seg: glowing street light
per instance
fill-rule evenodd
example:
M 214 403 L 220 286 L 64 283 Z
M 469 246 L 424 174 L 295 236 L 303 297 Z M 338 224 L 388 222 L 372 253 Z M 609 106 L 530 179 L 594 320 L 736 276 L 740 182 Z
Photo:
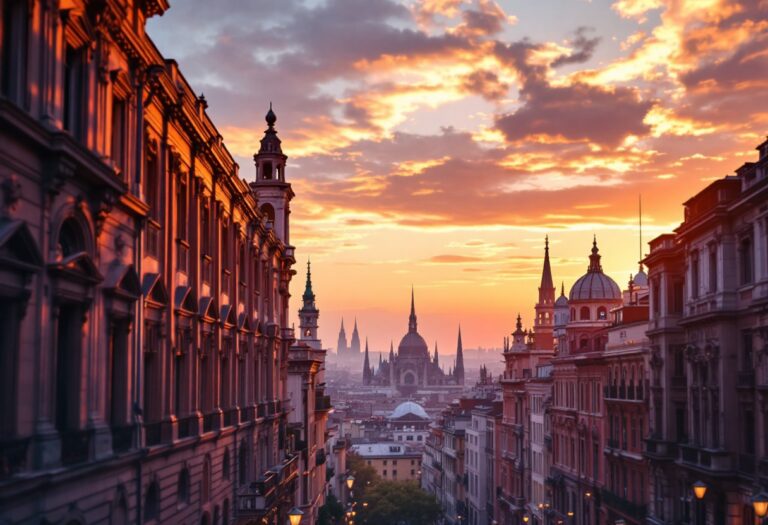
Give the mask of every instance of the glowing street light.
M 295 507 L 288 512 L 289 521 L 290 525 L 299 525 L 302 519 L 304 513 L 299 508 Z
M 752 502 L 754 512 L 756 516 L 762 519 L 768 516 L 768 495 L 765 493 L 761 493 L 753 497 Z
M 350 475 L 346 478 L 346 484 L 349 490 L 351 490 L 353 486 L 355 480 L 354 476 Z
M 699 500 L 701 500 L 705 497 L 708 487 L 705 483 L 701 481 L 697 481 L 692 486 L 695 497 Z

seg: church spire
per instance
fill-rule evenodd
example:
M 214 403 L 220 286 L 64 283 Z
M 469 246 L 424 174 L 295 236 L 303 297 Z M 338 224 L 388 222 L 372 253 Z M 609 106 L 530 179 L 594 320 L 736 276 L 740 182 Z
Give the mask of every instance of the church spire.
M 435 365 L 439 366 L 438 348 L 437 343 L 438 342 L 435 342 L 434 355 L 433 361 Z
M 365 385 L 369 385 L 371 381 L 371 371 L 369 359 L 369 354 L 368 339 L 366 338 L 365 344 L 365 348 L 363 368 L 363 382 Z
M 360 345 L 360 340 L 357 323 L 356 317 L 355 316 L 353 332 L 351 337 L 349 349 L 351 353 L 357 355 L 361 352 Z
M 343 318 L 342 317 L 340 330 L 338 338 L 337 347 L 337 355 L 342 356 L 346 354 L 348 349 L 347 346 L 347 341 Z
M 409 333 L 413 333 L 417 332 L 417 319 L 415 309 L 414 290 L 412 285 L 411 308 L 409 319 Z
M 315 298 L 314 293 L 312 289 L 311 274 L 311 263 L 308 257 L 307 266 L 307 275 L 305 289 L 303 296 L 304 302 L 314 302 Z
M 554 292 L 554 288 L 551 270 L 549 255 L 549 249 L 548 234 L 545 238 L 545 251 L 543 267 L 540 286 L 539 291 L 541 296 L 543 292 L 551 290 Z
M 461 329 L 459 325 L 458 334 L 457 348 L 456 359 L 456 363 L 453 371 L 457 384 L 462 385 L 464 384 L 464 374 L 463 351 L 463 346 L 462 344 Z
M 390 347 L 389 360 L 391 364 L 394 360 L 394 354 L 393 343 L 391 340 Z

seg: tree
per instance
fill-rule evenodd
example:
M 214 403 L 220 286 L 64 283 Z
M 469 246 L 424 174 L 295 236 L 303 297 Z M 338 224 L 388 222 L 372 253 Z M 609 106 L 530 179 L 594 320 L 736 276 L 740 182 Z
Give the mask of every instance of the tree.
M 318 525 L 331 525 L 341 523 L 344 516 L 344 509 L 342 505 L 333 494 L 329 494 L 326 499 L 326 503 L 319 509 L 318 516 Z
M 371 466 L 366 464 L 364 460 L 359 455 L 349 452 L 347 453 L 347 467 L 349 471 L 355 478 L 353 489 L 356 500 L 360 500 L 365 497 L 366 492 L 378 483 L 380 479 L 375 469 Z
M 370 525 L 426 525 L 436 523 L 442 514 L 441 508 L 435 497 L 421 489 L 416 482 L 380 481 L 369 490 L 363 502 L 368 504 L 357 505 L 358 513 L 360 517 L 359 523 Z

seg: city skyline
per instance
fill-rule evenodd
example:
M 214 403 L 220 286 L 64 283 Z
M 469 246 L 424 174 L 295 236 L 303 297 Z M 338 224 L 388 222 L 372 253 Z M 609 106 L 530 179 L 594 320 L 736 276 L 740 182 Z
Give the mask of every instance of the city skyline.
M 637 268 L 637 196 L 644 195 L 645 241 L 681 223 L 680 205 L 687 196 L 748 160 L 766 127 L 766 92 L 758 72 L 767 68 L 765 4 L 650 0 L 531 2 L 364 2 L 263 2 L 254 18 L 252 2 L 229 2 L 227 11 L 201 1 L 184 2 L 149 22 L 147 30 L 163 53 L 178 60 L 195 91 L 204 93 L 227 145 L 241 166 L 241 178 L 253 179 L 252 150 L 262 131 L 265 100 L 274 102 L 296 193 L 305 204 L 291 216 L 299 261 L 312 257 L 317 291 L 323 298 L 319 332 L 325 341 L 335 340 L 341 316 L 358 317 L 373 345 L 384 346 L 403 328 L 409 287 L 416 285 L 426 335 L 444 348 L 452 342 L 437 329 L 463 324 L 468 346 L 498 347 L 513 327 L 517 312 L 529 318 L 545 234 L 550 234 L 555 282 L 569 284 L 582 273 L 593 233 L 597 233 L 606 272 L 623 285 Z M 293 291 L 292 316 L 299 305 Z

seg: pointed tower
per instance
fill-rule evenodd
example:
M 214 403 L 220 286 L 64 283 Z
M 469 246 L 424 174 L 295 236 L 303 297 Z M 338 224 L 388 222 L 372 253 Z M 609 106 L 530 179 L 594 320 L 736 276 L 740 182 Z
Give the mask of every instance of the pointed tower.
M 415 309 L 414 290 L 412 286 L 411 309 L 409 319 L 409 333 L 417 333 L 417 318 L 415 313 Z
M 395 368 L 396 366 L 394 352 L 393 342 L 391 341 L 389 357 L 389 385 L 393 387 L 395 386 Z
M 350 343 L 349 352 L 352 355 L 359 355 L 361 352 L 360 338 L 359 337 L 357 322 L 355 317 L 353 332 Z
M 369 358 L 369 354 L 368 341 L 366 337 L 364 358 L 363 367 L 363 385 L 370 385 L 371 381 L 371 371 Z
M 535 306 L 536 316 L 534 326 L 534 345 L 536 350 L 552 352 L 554 348 L 554 336 L 553 332 L 554 316 L 555 289 L 552 277 L 549 256 L 548 235 L 545 239 L 545 251 L 538 301 Z
M 281 141 L 278 137 L 275 125 L 277 119 L 270 102 L 270 108 L 265 117 L 268 127 L 264 133 L 259 151 L 253 156 L 256 168 L 256 181 L 250 184 L 251 190 L 255 194 L 268 229 L 273 229 L 275 233 L 286 245 L 290 245 L 288 222 L 290 211 L 289 203 L 294 196 L 291 185 L 285 182 L 285 168 L 287 156 L 283 154 L 281 147 Z
M 337 355 L 340 357 L 346 356 L 348 349 L 347 344 L 347 340 L 344 325 L 344 321 L 342 317 L 340 332 L 339 334 L 337 346 Z
M 306 343 L 313 348 L 319 350 L 321 349 L 321 341 L 317 338 L 319 311 L 316 307 L 315 302 L 315 295 L 312 288 L 311 275 L 311 267 L 309 259 L 307 262 L 307 273 L 305 290 L 302 297 L 303 301 L 303 305 L 299 312 L 300 340 Z
M 516 330 L 512 334 L 512 344 L 510 350 L 513 352 L 522 352 L 527 350 L 526 340 L 527 332 L 523 330 L 521 316 L 518 312 L 516 323 Z
M 462 341 L 460 325 L 458 331 L 458 336 L 456 358 L 456 362 L 455 367 L 453 373 L 457 384 L 462 385 L 464 384 L 465 378 L 463 358 L 463 348 Z
M 435 342 L 435 344 L 433 362 L 436 367 L 439 367 L 439 363 L 438 350 L 437 342 Z

